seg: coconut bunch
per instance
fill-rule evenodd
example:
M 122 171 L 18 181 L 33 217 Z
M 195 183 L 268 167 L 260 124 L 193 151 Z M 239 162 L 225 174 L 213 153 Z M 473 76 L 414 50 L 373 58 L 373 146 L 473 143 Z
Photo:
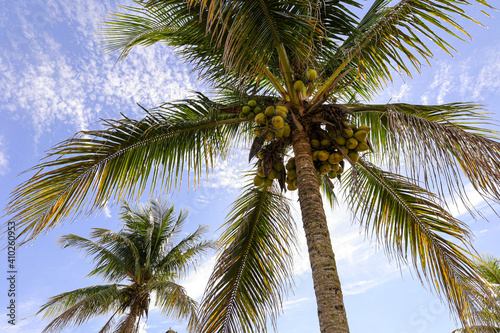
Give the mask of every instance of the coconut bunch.
M 291 132 L 291 128 L 287 122 L 288 111 L 286 107 L 282 106 L 269 106 L 264 110 L 266 111 L 256 114 L 254 120 L 256 124 L 255 133 L 255 137 L 262 137 L 268 141 L 272 141 L 277 138 L 285 137 L 289 137 Z
M 298 188 L 297 179 L 297 175 L 295 162 L 295 158 L 293 157 L 288 160 L 288 161 L 286 165 L 286 179 L 285 181 L 287 185 L 287 189 L 291 191 L 297 190 Z
M 257 173 L 254 179 L 254 186 L 261 186 L 265 184 L 267 186 L 272 186 L 274 179 L 281 180 L 284 176 L 284 167 L 283 160 L 279 159 L 273 162 L 265 159 L 264 149 L 257 154 L 258 159 L 257 166 Z
M 243 106 L 239 116 L 241 119 L 254 118 L 256 114 L 261 113 L 261 109 L 258 105 L 257 107 L 257 102 L 254 100 L 249 100 L 246 105 Z
M 322 130 L 315 133 L 317 137 L 310 140 L 313 156 L 313 160 L 319 176 L 327 175 L 331 179 L 338 177 L 343 172 L 344 166 L 344 160 L 347 156 L 350 162 L 354 164 L 359 160 L 359 152 L 368 150 L 369 146 L 367 140 L 367 135 L 371 127 L 365 126 L 356 127 L 354 124 L 350 124 L 346 121 L 342 121 L 342 125 L 339 129 L 327 128 L 327 131 Z
M 308 97 L 308 90 L 311 95 L 315 87 L 313 81 L 317 80 L 317 74 L 316 70 L 312 69 L 308 69 L 305 74 L 305 79 L 307 83 L 307 86 L 302 80 L 298 80 L 294 82 L 294 89 L 297 93 L 301 95 L 304 100 Z

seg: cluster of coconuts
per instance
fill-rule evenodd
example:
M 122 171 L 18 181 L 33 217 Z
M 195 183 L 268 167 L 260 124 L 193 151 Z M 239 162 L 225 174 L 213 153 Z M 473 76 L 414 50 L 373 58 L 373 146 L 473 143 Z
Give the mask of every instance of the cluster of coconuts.
M 287 175 L 286 180 L 287 188 L 289 191 L 293 191 L 298 189 L 297 178 L 297 174 L 295 162 L 295 158 L 293 157 L 288 160 L 288 161 L 286 165 Z
M 356 127 L 356 125 L 343 122 L 341 132 L 333 130 L 328 132 L 328 137 L 320 140 L 316 139 L 309 140 L 313 151 L 313 158 L 318 175 L 327 175 L 331 179 L 335 178 L 343 172 L 342 164 L 345 156 L 348 156 L 352 163 L 356 163 L 359 158 L 359 152 L 365 151 L 369 149 L 366 137 L 371 128 L 367 126 Z M 331 141 L 334 140 L 336 145 Z
M 298 80 L 294 82 L 294 90 L 298 93 L 300 92 L 303 98 L 307 98 L 308 87 L 310 91 L 314 89 L 314 87 L 312 83 L 308 84 L 308 86 L 306 86 L 302 80 Z M 305 74 L 306 80 L 311 82 L 317 79 L 317 74 L 316 70 L 312 69 L 308 69 Z
M 249 100 L 246 105 L 243 106 L 239 116 L 241 119 L 254 118 L 256 114 L 261 113 L 261 109 L 258 105 L 257 107 L 257 102 L 254 100 Z
M 254 120 L 257 125 L 255 129 L 255 137 L 264 137 L 267 141 L 271 141 L 275 139 L 275 138 L 288 137 L 290 136 L 291 130 L 289 125 L 286 120 L 287 119 L 288 111 L 286 107 L 282 106 L 268 106 L 264 112 L 256 113 Z
M 264 172 L 262 162 L 263 164 L 263 155 L 261 151 L 256 155 L 259 159 L 257 166 L 257 174 L 254 178 L 254 186 L 260 186 L 264 184 L 268 186 L 272 185 L 274 179 L 280 179 L 284 170 L 284 164 L 280 161 L 276 161 L 273 166 L 270 172 L 266 175 Z

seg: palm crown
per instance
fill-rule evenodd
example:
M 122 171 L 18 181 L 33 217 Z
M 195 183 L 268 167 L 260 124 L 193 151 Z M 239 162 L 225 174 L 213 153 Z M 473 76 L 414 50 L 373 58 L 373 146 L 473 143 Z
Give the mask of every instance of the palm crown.
M 202 332 L 264 331 L 267 319 L 274 319 L 290 279 L 290 253 L 295 239 L 287 210 L 276 209 L 287 204 L 279 193 L 288 181 L 288 190 L 297 188 L 308 246 L 322 332 L 348 332 L 340 284 L 325 217 L 320 188 L 332 206 L 341 191 L 368 234 L 382 242 L 389 255 L 404 265 L 413 266 L 418 277 L 440 292 L 466 327 L 477 323 L 476 310 L 487 294 L 470 256 L 470 233 L 465 225 L 446 211 L 440 198 L 451 193 L 452 199 L 459 199 L 473 212 L 463 185 L 468 181 L 485 199 L 499 200 L 500 158 L 497 133 L 482 127 L 491 121 L 476 104 L 412 105 L 401 103 L 382 105 L 361 103 L 376 94 L 395 71 L 409 74 L 431 59 L 433 46 L 452 53 L 453 49 L 443 36 L 462 37 L 454 31 L 463 31 L 458 19 L 474 20 L 464 10 L 474 4 L 464 0 L 403 0 L 395 3 L 377 0 L 358 18 L 363 3 L 355 1 L 287 1 L 159 0 L 138 2 L 111 17 L 103 28 L 107 47 L 125 57 L 134 46 L 163 42 L 173 47 L 198 70 L 199 75 L 218 90 L 212 98 L 197 92 L 193 98 L 152 108 L 142 120 L 125 119 L 105 121 L 105 130 L 87 131 L 58 145 L 36 169 L 41 171 L 15 190 L 8 210 L 20 221 L 22 232 L 29 239 L 58 224 L 72 212 L 90 212 L 109 200 L 136 196 L 151 186 L 179 187 L 185 168 L 191 168 L 196 182 L 205 167 L 208 171 L 216 158 L 228 156 L 235 143 L 251 144 L 250 159 L 258 156 L 256 186 L 249 186 L 235 204 L 222 243 L 224 247 L 203 300 Z M 251 117 L 269 107 L 269 115 Z M 398 175 L 401 163 L 406 163 L 405 175 Z M 341 181 L 342 186 L 334 193 L 334 182 Z M 354 136 L 356 140 L 348 147 L 346 141 Z M 485 1 L 477 0 L 477 4 L 489 7 Z M 281 188 L 272 187 L 274 177 Z M 386 165 L 385 171 L 375 164 Z
M 75 247 L 84 251 L 87 255 L 92 256 L 96 267 L 88 274 L 99 276 L 111 284 L 87 287 L 63 293 L 53 297 L 41 307 L 39 313 L 43 312 L 45 317 L 57 317 L 45 328 L 44 332 L 57 332 L 71 324 L 81 324 L 95 316 L 112 315 L 100 332 L 117 332 L 130 333 L 137 332 L 141 318 L 148 315 L 151 298 L 155 298 L 154 305 L 165 315 L 180 319 L 189 319 L 189 327 L 197 325 L 197 303 L 187 295 L 183 287 L 174 281 L 184 276 L 198 257 L 212 247 L 213 243 L 201 240 L 205 228 L 200 226 L 195 232 L 177 241 L 187 216 L 182 210 L 176 217 L 174 207 L 152 200 L 149 205 L 132 208 L 127 204 L 123 204 L 122 211 L 123 229 L 118 232 L 94 228 L 89 239 L 72 234 L 62 236 L 59 240 L 63 247 Z

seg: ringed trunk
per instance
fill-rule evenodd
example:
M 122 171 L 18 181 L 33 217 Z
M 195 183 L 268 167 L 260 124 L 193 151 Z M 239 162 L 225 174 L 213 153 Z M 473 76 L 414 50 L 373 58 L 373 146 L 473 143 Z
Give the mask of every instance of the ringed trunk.
M 318 183 L 316 170 L 313 163 L 312 152 L 308 136 L 303 130 L 295 128 L 292 135 L 297 174 L 299 199 L 311 266 L 321 333 L 348 333 L 349 329 L 343 301 L 343 297 L 330 237 L 326 218 Z

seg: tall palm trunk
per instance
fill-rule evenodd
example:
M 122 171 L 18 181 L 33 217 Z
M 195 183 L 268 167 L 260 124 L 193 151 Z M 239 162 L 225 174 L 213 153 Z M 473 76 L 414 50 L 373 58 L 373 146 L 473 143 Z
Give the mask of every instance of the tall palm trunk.
M 320 333 L 348 333 L 349 331 L 340 283 L 323 205 L 318 183 L 316 170 L 313 163 L 311 146 L 306 133 L 300 129 L 295 129 L 293 133 L 293 146 L 298 182 L 299 199 L 302 215 L 303 225 L 306 237 L 318 310 Z

